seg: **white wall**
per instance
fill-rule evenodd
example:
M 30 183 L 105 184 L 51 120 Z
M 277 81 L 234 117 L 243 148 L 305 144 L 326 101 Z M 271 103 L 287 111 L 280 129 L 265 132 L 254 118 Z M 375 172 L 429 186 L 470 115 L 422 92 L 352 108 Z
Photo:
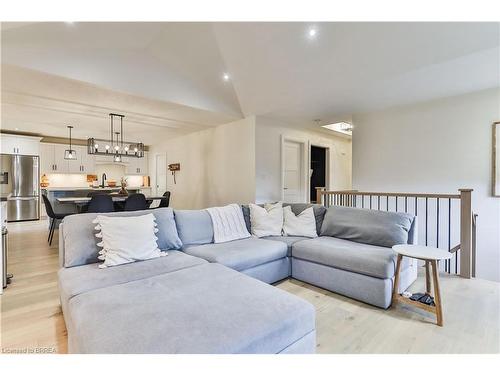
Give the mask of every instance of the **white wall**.
M 316 145 L 322 145 L 329 146 L 331 151 L 330 158 L 330 175 L 329 188 L 338 190 L 351 188 L 351 140 L 333 135 L 330 136 L 324 133 L 290 128 L 285 123 L 272 119 L 258 116 L 256 119 L 256 153 L 256 201 L 259 203 L 279 200 L 282 199 L 281 173 L 281 140 L 283 136 L 306 141 L 306 149 L 309 142 Z
M 491 197 L 492 173 L 492 122 L 500 120 L 500 89 L 492 89 L 475 93 L 381 111 L 372 113 L 353 116 L 354 127 L 353 138 L 353 188 L 358 190 L 379 191 L 456 193 L 459 188 L 473 188 L 473 211 L 478 214 L 477 251 L 477 277 L 500 281 L 500 198 Z
M 150 150 L 150 173 L 152 181 L 152 186 L 155 186 L 156 154 L 165 152 L 167 156 L 167 164 L 180 163 L 181 170 L 176 173 L 176 185 L 173 178 L 169 171 L 167 181 L 167 188 L 171 193 L 171 207 L 185 209 L 205 208 L 211 206 L 218 206 L 230 203 L 246 203 L 255 201 L 255 117 L 251 117 L 241 120 L 151 145 Z

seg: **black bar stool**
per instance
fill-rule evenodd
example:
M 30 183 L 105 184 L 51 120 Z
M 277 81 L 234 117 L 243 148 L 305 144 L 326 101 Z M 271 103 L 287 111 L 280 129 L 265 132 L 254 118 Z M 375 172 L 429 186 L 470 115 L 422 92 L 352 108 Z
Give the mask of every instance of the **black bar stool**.
M 131 211 L 144 210 L 148 208 L 148 205 L 144 194 L 139 193 L 137 194 L 133 194 L 128 197 L 125 202 L 124 211 Z
M 159 206 L 156 208 L 165 207 L 169 207 L 169 202 L 171 193 L 169 192 L 171 191 L 166 191 L 163 195 L 164 199 L 160 200 Z
M 112 197 L 109 195 L 101 194 L 97 194 L 92 196 L 90 201 L 86 212 L 91 213 L 101 213 L 114 212 L 114 209 Z
M 64 219 L 64 217 L 69 215 L 71 214 L 65 213 L 55 213 L 52 206 L 51 202 L 45 194 L 42 194 L 42 198 L 45 206 L 46 212 L 50 220 L 48 239 L 49 245 L 53 244 L 52 243 L 53 235 L 55 230 L 56 220 L 60 220 Z

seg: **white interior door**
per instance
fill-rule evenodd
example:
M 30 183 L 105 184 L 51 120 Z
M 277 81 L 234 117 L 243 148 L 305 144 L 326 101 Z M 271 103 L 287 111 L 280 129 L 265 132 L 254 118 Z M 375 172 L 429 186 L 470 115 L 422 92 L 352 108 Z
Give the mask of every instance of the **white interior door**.
M 167 165 L 166 154 L 157 154 L 156 157 L 156 174 L 155 178 L 156 182 L 156 186 L 155 187 L 157 195 L 162 195 L 167 189 Z
M 304 158 L 303 156 L 304 144 L 302 143 L 289 140 L 284 140 L 283 145 L 283 201 L 289 203 L 296 203 L 305 202 L 304 165 Z

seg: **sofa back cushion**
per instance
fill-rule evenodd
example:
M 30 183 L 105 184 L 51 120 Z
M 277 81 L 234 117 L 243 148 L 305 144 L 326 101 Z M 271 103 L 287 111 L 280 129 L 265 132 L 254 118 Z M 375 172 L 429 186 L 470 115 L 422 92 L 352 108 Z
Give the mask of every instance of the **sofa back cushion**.
M 177 229 L 180 238 L 184 246 L 197 245 L 212 243 L 214 235 L 213 224 L 209 213 L 205 210 L 175 210 L 174 212 Z
M 148 210 L 123 212 L 103 213 L 90 213 L 66 216 L 63 221 L 63 239 L 64 243 L 59 246 L 63 248 L 64 263 L 62 263 L 64 267 L 71 267 L 98 262 L 98 253 L 101 249 L 97 245 L 95 234 L 95 230 L 96 224 L 92 223 L 97 215 L 110 216 L 142 216 L 150 213 L 154 215 L 157 223 L 158 232 L 156 232 L 158 248 L 162 250 L 179 249 L 182 247 L 182 243 L 178 235 L 176 227 L 172 208 L 159 208 Z
M 408 234 L 414 220 L 414 216 L 406 213 L 381 211 L 337 206 L 327 208 L 321 230 L 320 235 L 335 237 L 360 243 L 364 243 L 376 246 L 391 247 L 397 244 L 404 244 L 408 243 Z
M 325 206 L 315 204 L 299 203 L 283 203 L 283 207 L 290 206 L 292 211 L 295 215 L 299 215 L 301 212 L 310 207 L 313 207 L 316 223 L 316 229 L 319 236 L 326 210 Z M 249 232 L 251 233 L 251 229 L 250 212 L 248 205 L 242 205 L 242 209 L 246 225 Z M 263 207 L 265 205 L 261 204 L 259 206 Z

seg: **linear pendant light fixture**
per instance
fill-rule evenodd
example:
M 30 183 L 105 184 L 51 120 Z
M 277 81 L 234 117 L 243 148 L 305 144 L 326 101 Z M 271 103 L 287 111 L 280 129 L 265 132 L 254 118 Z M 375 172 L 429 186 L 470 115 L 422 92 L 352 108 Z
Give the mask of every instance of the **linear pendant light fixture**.
M 113 113 L 109 113 L 110 121 L 110 137 L 108 140 L 93 138 L 89 138 L 87 142 L 88 150 L 88 154 L 107 155 L 113 158 L 113 162 L 121 162 L 123 157 L 135 157 L 139 158 L 144 157 L 144 144 L 140 142 L 127 142 L 123 140 L 123 123 L 124 115 Z M 115 121 L 119 119 L 119 131 L 115 131 Z
M 67 126 L 67 127 L 69 130 L 69 149 L 66 149 L 65 152 L 64 159 L 71 160 L 75 160 L 77 159 L 76 150 L 73 150 L 72 147 L 72 132 L 73 126 Z

